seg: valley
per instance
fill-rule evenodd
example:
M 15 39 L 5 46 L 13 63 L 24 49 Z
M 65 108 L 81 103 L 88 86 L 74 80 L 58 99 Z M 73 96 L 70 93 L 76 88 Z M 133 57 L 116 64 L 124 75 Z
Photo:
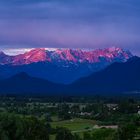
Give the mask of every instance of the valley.
M 36 139 L 38 137 L 46 138 L 44 140 L 58 140 L 58 137 L 68 136 L 70 140 L 82 140 L 89 139 L 102 140 L 107 139 L 114 140 L 123 140 L 125 136 L 125 138 L 136 140 L 140 138 L 140 129 L 139 125 L 140 121 L 140 115 L 138 112 L 140 109 L 140 96 L 115 96 L 117 97 L 105 96 L 106 97 L 101 96 L 83 97 L 85 96 L 73 97 L 47 97 L 41 98 L 43 97 L 11 96 L 0 96 L 0 125 L 1 123 L 0 132 L 1 137 L 1 131 L 5 133 L 4 128 L 6 126 L 9 128 L 8 133 L 12 132 L 13 137 L 16 139 L 18 138 L 19 130 L 25 138 L 28 136 L 28 140 L 30 138 Z M 31 129 L 29 138 L 28 132 L 24 131 L 25 130 Z M 42 131 L 46 131 L 48 133 L 42 133 Z M 3 137 L 4 138 L 6 137 L 6 133 Z

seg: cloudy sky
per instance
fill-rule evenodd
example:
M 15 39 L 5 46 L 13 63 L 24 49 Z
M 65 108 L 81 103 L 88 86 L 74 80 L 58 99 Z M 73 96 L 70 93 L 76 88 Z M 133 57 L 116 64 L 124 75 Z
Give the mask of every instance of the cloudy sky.
M 112 46 L 116 46 L 128 49 L 134 53 L 140 56 L 140 0 L 0 0 L 0 49 L 9 48 L 31 48 L 40 47 L 67 48 L 65 47 L 74 48 L 103 48 Z

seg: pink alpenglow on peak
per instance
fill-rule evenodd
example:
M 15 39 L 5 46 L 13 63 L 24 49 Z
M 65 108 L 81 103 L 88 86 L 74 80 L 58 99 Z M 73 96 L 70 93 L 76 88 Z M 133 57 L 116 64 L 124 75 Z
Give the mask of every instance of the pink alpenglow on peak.
M 49 57 L 48 57 L 45 49 L 44 48 L 40 48 L 38 49 L 34 49 L 30 51 L 23 54 L 17 55 L 18 56 L 13 56 L 13 59 L 12 64 L 16 65 L 27 64 L 39 62 L 47 61 L 51 61 Z
M 46 50 L 46 48 L 41 48 L 33 49 L 23 54 L 12 56 L 7 55 L 2 52 L 0 52 L 0 64 L 2 65 L 6 64 L 11 65 L 21 65 L 34 63 L 41 62 L 46 62 L 51 63 L 59 61 L 57 62 L 83 63 L 98 63 L 104 60 L 104 61 L 111 62 L 119 61 L 121 62 L 125 62 L 125 61 L 133 56 L 130 52 L 117 47 L 112 47 L 110 48 L 100 49 L 89 51 L 82 50 L 78 49 L 60 49 L 50 50 Z

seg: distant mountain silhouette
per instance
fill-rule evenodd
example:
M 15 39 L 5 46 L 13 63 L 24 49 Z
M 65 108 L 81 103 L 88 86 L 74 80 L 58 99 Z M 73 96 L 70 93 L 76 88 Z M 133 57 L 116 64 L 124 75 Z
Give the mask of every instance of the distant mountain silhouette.
M 140 91 L 140 58 L 138 57 L 133 57 L 124 63 L 114 63 L 103 70 L 99 72 L 93 74 L 89 76 L 78 80 L 71 85 L 70 86 L 73 91 L 77 93 L 83 94 L 84 93 L 88 94 L 103 93 L 108 93 L 106 94 L 113 93 L 120 93 L 135 92 Z
M 61 93 L 59 92 L 62 87 L 62 85 L 57 84 L 50 82 L 46 80 L 41 79 L 32 77 L 25 73 L 26 72 L 22 72 L 18 74 L 14 76 L 13 76 L 10 78 L 0 81 L 0 93 L 3 94 L 12 94 L 29 95 L 33 95 L 31 94 L 40 95 L 49 95 L 56 94 L 54 95 Z
M 94 73 L 88 77 L 82 78 L 69 85 L 55 84 L 57 83 L 49 82 L 49 81 L 38 78 L 34 78 L 23 72 L 9 78 L 1 81 L 0 84 L 0 93 L 3 94 L 17 94 L 38 95 L 53 95 L 51 96 L 60 95 L 84 95 L 105 94 L 113 94 L 132 93 L 139 92 L 140 90 L 140 58 L 138 57 L 133 57 L 126 62 L 124 63 L 114 63 L 109 66 L 105 69 L 99 72 Z

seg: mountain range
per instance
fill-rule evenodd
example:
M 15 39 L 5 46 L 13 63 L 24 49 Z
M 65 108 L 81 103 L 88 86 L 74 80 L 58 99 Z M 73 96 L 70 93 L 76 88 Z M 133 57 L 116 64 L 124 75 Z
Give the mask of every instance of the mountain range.
M 135 93 L 139 93 L 140 91 L 140 58 L 138 57 L 133 57 L 128 60 L 128 61 L 123 63 L 117 62 L 114 63 L 102 70 L 98 72 L 94 73 L 89 76 L 80 79 L 68 85 L 53 83 L 47 80 L 42 79 L 29 76 L 29 75 L 23 72 L 13 76 L 10 78 L 0 81 L 0 93 L 3 94 L 13 94 L 42 95 L 83 95 L 104 94 L 110 94 Z
M 19 73 L 24 72 L 33 77 L 44 79 L 55 83 L 60 83 L 67 84 L 71 83 L 80 78 L 83 77 L 87 76 L 93 73 L 101 70 L 105 68 L 111 64 L 115 62 L 119 62 L 123 63 L 125 62 L 133 56 L 130 52 L 117 47 L 112 47 L 110 48 L 100 49 L 88 51 L 84 50 L 76 49 L 56 49 L 52 51 L 47 50 L 43 48 L 33 49 L 23 54 L 19 54 L 14 56 L 10 56 L 4 53 L 5 52 L 0 52 L 0 80 L 5 79 L 15 75 Z

